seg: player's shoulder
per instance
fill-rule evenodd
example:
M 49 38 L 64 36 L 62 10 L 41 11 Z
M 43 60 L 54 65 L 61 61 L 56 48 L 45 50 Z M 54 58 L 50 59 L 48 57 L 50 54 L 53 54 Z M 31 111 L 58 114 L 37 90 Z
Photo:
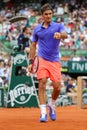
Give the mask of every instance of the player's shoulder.
M 41 28 L 42 24 L 37 24 L 34 29 L 38 29 Z
M 60 22 L 61 23 L 53 22 L 51 23 L 52 25 L 58 27 L 56 26 L 60 27 L 58 26 L 62 26 L 64 25 Z
M 53 22 L 54 24 L 60 26 L 64 24 L 61 22 Z
M 34 31 L 35 32 L 39 32 L 37 31 L 41 30 L 41 26 L 43 25 L 39 24 L 35 26 Z

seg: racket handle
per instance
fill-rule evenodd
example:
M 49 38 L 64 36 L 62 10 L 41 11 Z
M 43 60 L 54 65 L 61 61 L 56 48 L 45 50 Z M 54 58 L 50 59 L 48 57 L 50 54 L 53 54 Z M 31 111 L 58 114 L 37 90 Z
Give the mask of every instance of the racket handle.
M 29 59 L 29 66 L 31 63 L 32 65 L 34 60 L 33 59 Z

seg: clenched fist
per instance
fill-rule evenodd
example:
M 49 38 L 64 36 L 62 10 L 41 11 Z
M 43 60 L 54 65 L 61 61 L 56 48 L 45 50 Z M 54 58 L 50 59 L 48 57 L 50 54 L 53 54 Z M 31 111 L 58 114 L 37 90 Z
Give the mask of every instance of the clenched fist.
M 68 36 L 66 32 L 62 32 L 62 33 L 55 32 L 54 34 L 54 38 L 57 39 L 66 39 Z
M 61 38 L 61 34 L 57 32 L 54 33 L 54 38 L 56 39 L 60 39 Z

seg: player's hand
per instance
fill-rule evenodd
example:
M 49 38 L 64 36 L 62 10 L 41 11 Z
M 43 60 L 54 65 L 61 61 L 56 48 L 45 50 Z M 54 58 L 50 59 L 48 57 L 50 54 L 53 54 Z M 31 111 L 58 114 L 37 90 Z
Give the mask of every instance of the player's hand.
M 54 33 L 54 38 L 56 39 L 60 39 L 61 38 L 61 34 L 57 32 Z
M 31 73 L 32 71 L 32 65 L 31 63 L 28 67 L 28 72 Z
M 32 73 L 32 64 L 28 66 L 27 71 L 27 76 L 30 76 Z
M 29 74 L 33 72 L 32 71 L 33 59 L 29 59 L 28 71 Z

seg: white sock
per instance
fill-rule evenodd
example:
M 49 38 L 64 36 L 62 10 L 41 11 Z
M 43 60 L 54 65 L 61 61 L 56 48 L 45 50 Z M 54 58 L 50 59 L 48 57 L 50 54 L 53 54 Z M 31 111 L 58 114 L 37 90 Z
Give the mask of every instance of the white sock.
M 52 110 L 53 115 L 56 109 L 55 100 L 51 99 L 50 103 L 49 104 L 52 109 Z
M 52 106 L 55 106 L 55 100 L 52 99 Z
M 43 104 L 41 105 L 40 106 L 41 114 L 43 118 L 44 118 L 47 113 L 46 110 L 46 106 L 47 105 Z

